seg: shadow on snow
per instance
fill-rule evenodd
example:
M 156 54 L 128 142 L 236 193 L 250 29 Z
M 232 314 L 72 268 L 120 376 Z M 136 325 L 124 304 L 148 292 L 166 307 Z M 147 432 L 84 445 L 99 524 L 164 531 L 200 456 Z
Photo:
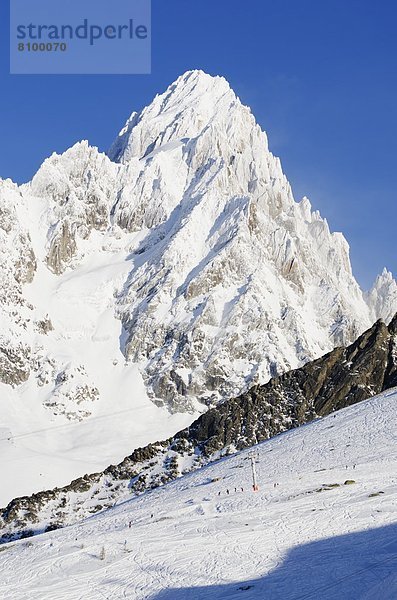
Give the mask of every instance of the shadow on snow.
M 151 596 L 152 600 L 273 600 L 395 600 L 397 596 L 397 524 L 329 538 L 295 547 L 288 552 L 280 565 L 261 578 L 225 584 L 220 584 L 198 587 L 170 588 Z

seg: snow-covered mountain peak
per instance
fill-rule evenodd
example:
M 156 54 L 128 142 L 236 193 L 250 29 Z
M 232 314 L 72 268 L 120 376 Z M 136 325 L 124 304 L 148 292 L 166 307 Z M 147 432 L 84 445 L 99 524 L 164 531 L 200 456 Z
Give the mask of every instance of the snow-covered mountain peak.
M 168 87 L 164 93 L 155 97 L 161 101 L 160 108 L 161 112 L 165 112 L 171 108 L 177 106 L 179 110 L 183 110 L 184 106 L 195 104 L 202 109 L 206 103 L 208 109 L 213 114 L 216 110 L 217 102 L 226 95 L 235 102 L 237 99 L 227 80 L 223 77 L 210 75 L 201 70 L 190 70 L 178 77 L 176 81 Z
M 374 319 L 383 319 L 387 323 L 389 323 L 396 313 L 397 297 L 397 283 L 392 274 L 387 268 L 384 268 L 381 274 L 376 279 L 373 286 L 367 295 L 367 300 Z
M 214 150 L 219 154 L 221 153 L 222 139 L 240 134 L 237 146 L 244 140 L 248 142 L 246 130 L 255 128 L 255 121 L 249 109 L 242 104 L 223 77 L 213 77 L 201 71 L 190 71 L 179 77 L 163 94 L 156 96 L 151 104 L 139 113 L 132 113 L 110 150 L 109 155 L 112 160 L 127 163 L 133 158 L 147 157 L 160 148 L 169 149 L 170 144 L 183 144 L 204 134 L 209 131 L 213 139 L 217 132 L 220 137 L 220 143 L 215 144 Z M 266 148 L 267 140 L 265 135 L 263 140 Z
M 379 285 L 386 284 L 390 284 L 393 280 L 393 275 L 391 271 L 389 271 L 385 266 L 381 274 L 377 277 L 375 286 L 376 284 L 379 288 Z

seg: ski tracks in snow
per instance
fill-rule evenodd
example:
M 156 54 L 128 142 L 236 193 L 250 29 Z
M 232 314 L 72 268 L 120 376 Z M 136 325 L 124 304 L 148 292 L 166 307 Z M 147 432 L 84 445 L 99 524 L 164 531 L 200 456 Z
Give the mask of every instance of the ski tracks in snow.
M 169 599 L 184 600 L 238 598 L 280 600 L 344 599 L 353 600 L 394 600 L 397 596 L 397 548 L 390 528 L 396 522 L 397 468 L 395 395 L 372 399 L 257 446 L 259 458 L 257 468 L 260 492 L 252 491 L 246 451 L 222 460 L 153 491 L 94 516 L 80 524 L 0 547 L 0 598 L 6 600 L 154 600 L 161 591 L 169 590 Z

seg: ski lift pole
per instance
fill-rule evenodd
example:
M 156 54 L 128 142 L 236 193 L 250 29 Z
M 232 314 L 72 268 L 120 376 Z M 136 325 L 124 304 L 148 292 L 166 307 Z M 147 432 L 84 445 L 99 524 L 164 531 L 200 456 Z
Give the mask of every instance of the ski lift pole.
M 259 491 L 259 487 L 257 481 L 257 477 L 255 464 L 255 460 L 256 456 L 254 453 L 250 453 L 249 456 L 251 464 L 252 475 L 253 483 L 253 491 Z

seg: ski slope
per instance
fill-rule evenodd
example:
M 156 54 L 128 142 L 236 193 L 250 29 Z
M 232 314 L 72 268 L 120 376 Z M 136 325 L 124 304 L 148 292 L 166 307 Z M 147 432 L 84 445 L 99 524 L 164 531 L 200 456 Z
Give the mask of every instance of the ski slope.
M 127 598 L 136 599 L 176 600 L 265 599 L 269 600 L 338 599 L 392 600 L 397 597 L 397 441 L 396 413 L 397 389 L 271 439 L 255 447 L 260 492 L 252 492 L 249 450 L 223 459 L 189 475 L 70 527 L 0 547 L 0 597 L 5 600 L 91 600 Z

